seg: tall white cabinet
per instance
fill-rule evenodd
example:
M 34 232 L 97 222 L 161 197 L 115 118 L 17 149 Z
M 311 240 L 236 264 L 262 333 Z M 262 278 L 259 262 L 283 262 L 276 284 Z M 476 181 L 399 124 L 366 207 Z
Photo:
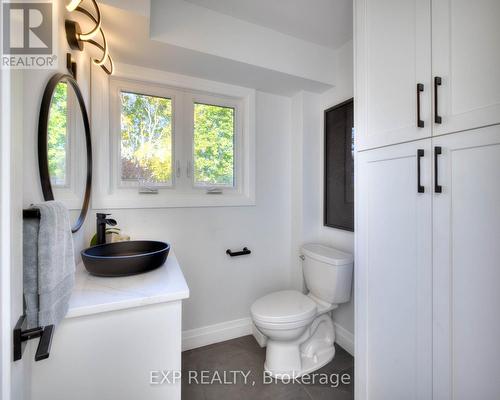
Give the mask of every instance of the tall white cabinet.
M 357 142 L 358 150 L 388 145 L 430 136 L 431 128 L 431 49 L 430 45 L 431 37 L 430 0 L 357 0 L 355 4 L 355 84 L 357 95 L 355 99 Z
M 356 390 L 356 399 L 385 400 L 463 400 L 470 399 L 493 400 L 500 399 L 500 245 L 500 56 L 500 0 L 355 0 L 355 99 L 356 155 Z
M 431 395 L 432 371 L 430 367 L 432 363 L 432 214 L 431 194 L 430 145 L 429 139 L 395 145 L 358 154 L 357 167 L 357 215 L 356 234 L 357 240 L 356 259 L 356 344 L 355 364 L 357 369 L 355 379 L 357 384 L 355 394 L 358 399 L 405 399 L 410 398 L 429 399 Z M 417 176 L 420 163 L 420 182 Z M 412 392 L 416 397 L 407 397 Z M 425 192 L 419 191 L 420 186 Z
M 433 112 L 441 118 L 441 123 L 433 122 L 433 134 L 437 135 L 465 130 L 500 123 L 500 0 L 432 0 L 432 68 L 433 80 L 441 77 L 441 85 L 435 86 L 435 94 L 438 100 L 438 105 Z
M 363 150 L 438 135 L 472 129 L 500 123 L 500 0 L 355 0 L 355 73 L 357 140 L 357 150 Z
M 434 368 L 434 399 L 468 400 L 473 399 L 489 400 L 500 399 L 500 168 L 500 124 L 489 127 L 440 137 L 433 140 L 433 146 L 443 149 L 437 161 L 439 183 L 442 187 L 442 192 L 433 194 L 433 230 Z

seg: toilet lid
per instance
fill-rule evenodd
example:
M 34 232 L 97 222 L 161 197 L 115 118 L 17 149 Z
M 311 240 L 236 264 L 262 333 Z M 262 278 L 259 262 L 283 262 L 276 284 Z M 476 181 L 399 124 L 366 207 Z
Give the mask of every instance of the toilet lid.
M 316 314 L 316 303 L 308 297 L 300 292 L 292 290 L 285 290 L 272 293 L 262 297 L 256 301 L 251 307 L 251 313 L 254 319 L 264 322 L 277 323 L 297 322 L 311 318 Z

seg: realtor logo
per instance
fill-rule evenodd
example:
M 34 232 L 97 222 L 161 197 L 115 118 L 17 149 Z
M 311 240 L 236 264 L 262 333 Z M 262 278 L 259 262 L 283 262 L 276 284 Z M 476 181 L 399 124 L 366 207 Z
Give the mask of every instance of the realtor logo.
M 57 19 L 55 19 L 53 2 L 45 1 L 31 2 L 27 1 L 19 2 L 3 2 L 2 7 L 2 67 L 22 69 L 36 69 L 57 68 L 54 41 L 56 37 Z

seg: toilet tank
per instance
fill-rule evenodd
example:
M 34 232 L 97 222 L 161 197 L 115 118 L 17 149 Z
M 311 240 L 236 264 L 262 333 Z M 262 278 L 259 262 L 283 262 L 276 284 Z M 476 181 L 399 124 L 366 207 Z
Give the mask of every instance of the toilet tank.
M 353 269 L 353 255 L 321 244 L 306 244 L 302 247 L 303 263 L 303 272 L 306 285 L 310 293 L 317 298 L 331 304 L 338 304 L 346 302 L 350 300 Z

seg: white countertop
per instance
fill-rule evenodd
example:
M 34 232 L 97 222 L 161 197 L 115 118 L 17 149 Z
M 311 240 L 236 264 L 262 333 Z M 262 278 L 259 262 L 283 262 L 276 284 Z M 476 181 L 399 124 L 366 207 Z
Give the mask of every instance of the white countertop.
M 164 265 L 155 270 L 132 276 L 107 278 L 90 275 L 85 269 L 83 263 L 78 264 L 76 268 L 75 285 L 70 301 L 69 308 L 66 318 L 71 318 L 136 307 L 185 299 L 189 297 L 189 289 L 174 253 L 171 250 Z

